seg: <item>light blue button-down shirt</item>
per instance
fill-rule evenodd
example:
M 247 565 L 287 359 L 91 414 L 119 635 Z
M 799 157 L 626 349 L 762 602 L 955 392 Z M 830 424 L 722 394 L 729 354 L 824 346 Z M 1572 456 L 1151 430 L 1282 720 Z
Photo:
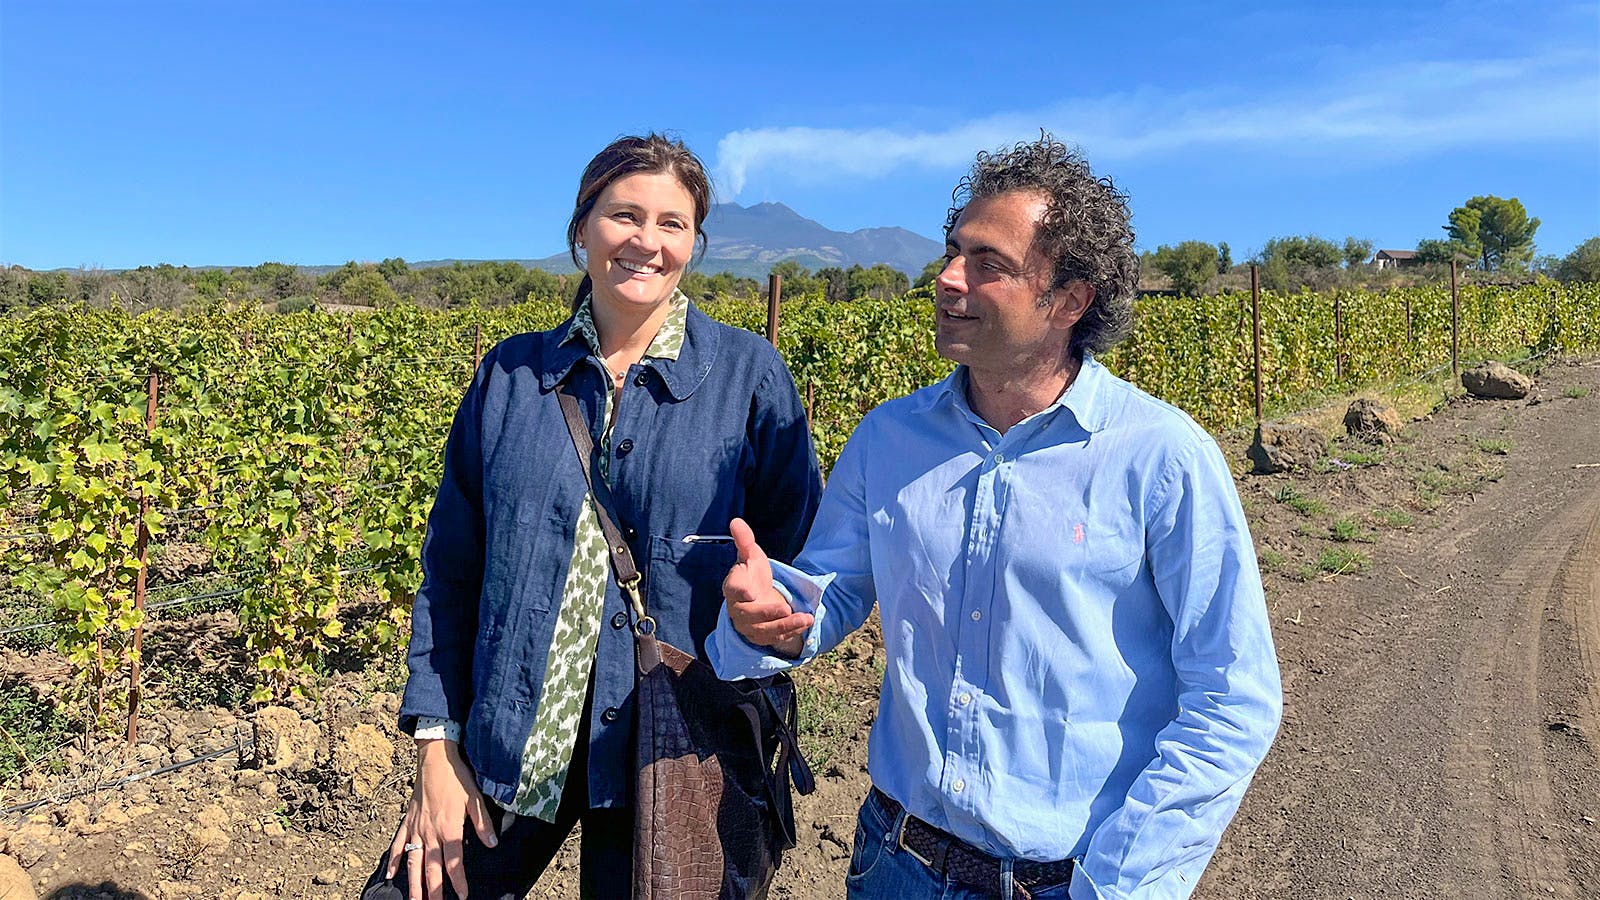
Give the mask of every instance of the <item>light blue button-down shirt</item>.
M 887 665 L 868 755 L 871 780 L 913 815 L 995 854 L 1040 860 L 1077 859 L 1072 897 L 1186 897 L 1194 887 L 1276 732 L 1282 707 L 1279 676 L 1254 550 L 1229 470 L 1214 440 L 1181 411 L 1138 390 L 1088 357 L 1071 387 L 1055 404 L 1000 434 L 971 410 L 966 399 L 966 371 L 871 411 L 849 440 L 827 484 L 817 518 L 794 568 L 774 563 L 776 577 L 795 607 L 816 615 L 800 658 L 788 661 L 742 640 L 724 612 L 706 652 L 723 678 L 753 676 L 798 665 L 833 647 L 880 604 Z

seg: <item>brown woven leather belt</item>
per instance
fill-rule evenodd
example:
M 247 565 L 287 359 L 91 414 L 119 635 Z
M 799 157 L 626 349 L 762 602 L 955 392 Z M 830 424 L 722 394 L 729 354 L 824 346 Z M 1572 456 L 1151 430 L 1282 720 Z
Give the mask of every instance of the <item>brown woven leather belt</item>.
M 896 839 L 899 846 L 930 869 L 969 887 L 999 896 L 1002 860 L 908 814 Z M 1072 859 L 1044 862 L 1018 859 L 1013 862 L 1013 882 L 1024 889 L 1055 886 L 1071 879 L 1074 863 Z M 872 793 L 894 819 L 901 811 L 902 805 L 873 786 Z

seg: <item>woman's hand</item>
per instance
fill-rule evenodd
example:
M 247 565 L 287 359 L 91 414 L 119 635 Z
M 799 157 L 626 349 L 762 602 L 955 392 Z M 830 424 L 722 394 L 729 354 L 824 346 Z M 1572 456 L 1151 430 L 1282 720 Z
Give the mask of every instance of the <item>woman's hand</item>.
M 428 900 L 442 900 L 444 881 L 447 876 L 460 900 L 467 900 L 468 890 L 463 858 L 462 840 L 465 822 L 470 819 L 483 845 L 493 848 L 498 840 L 483 796 L 477 787 L 471 767 L 465 761 L 455 740 L 418 740 L 418 773 L 405 816 L 391 845 L 385 878 L 393 881 L 403 861 L 408 868 L 408 900 L 423 900 L 425 889 Z

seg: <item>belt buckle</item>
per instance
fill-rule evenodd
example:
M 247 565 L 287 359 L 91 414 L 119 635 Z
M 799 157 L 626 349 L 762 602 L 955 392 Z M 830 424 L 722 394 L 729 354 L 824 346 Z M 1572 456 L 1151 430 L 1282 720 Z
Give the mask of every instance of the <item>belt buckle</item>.
M 901 820 L 896 839 L 897 846 L 930 869 L 934 869 L 934 863 L 906 844 L 906 825 L 912 818 L 908 813 L 902 812 Z

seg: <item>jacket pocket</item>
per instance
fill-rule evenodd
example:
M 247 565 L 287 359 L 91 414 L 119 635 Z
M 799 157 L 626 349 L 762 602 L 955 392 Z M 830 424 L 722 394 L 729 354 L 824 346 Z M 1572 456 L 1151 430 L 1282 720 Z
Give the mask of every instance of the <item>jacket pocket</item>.
M 714 630 L 722 603 L 721 584 L 736 560 L 736 550 L 731 542 L 684 542 L 680 537 L 652 536 L 647 576 L 646 608 L 662 628 L 664 636 L 670 641 L 692 640 L 692 647 L 679 644 L 682 649 L 699 654 L 705 639 Z M 688 624 L 688 635 L 682 633 L 683 622 Z

